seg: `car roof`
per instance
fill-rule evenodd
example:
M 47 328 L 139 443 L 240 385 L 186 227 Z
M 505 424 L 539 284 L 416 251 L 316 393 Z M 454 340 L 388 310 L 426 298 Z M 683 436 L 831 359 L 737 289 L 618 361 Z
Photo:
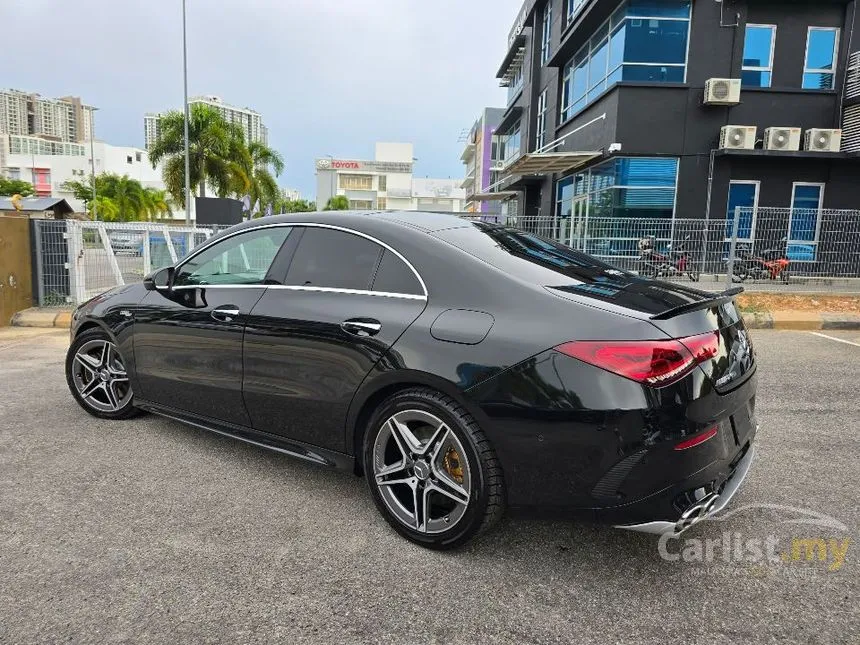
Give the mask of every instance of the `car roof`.
M 430 233 L 453 228 L 458 228 L 470 226 L 471 222 L 455 214 L 423 211 L 320 211 L 270 216 L 252 220 L 246 224 L 250 227 L 283 223 L 287 224 L 304 222 L 315 223 L 325 223 L 335 225 L 360 227 L 364 224 L 385 223 L 397 226 L 407 227 Z

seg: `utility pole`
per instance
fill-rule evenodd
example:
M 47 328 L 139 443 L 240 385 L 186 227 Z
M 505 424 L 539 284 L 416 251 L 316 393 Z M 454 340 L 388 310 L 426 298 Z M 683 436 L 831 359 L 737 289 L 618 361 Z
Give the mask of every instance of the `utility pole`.
M 92 204 L 90 209 L 94 220 L 98 219 L 97 211 L 95 209 L 95 204 L 97 196 L 94 149 L 94 111 L 98 108 L 91 107 L 89 112 L 90 116 L 90 137 L 91 159 L 92 192 Z
M 184 96 L 184 140 L 185 170 L 185 224 L 190 227 L 191 219 L 191 202 L 190 177 L 189 125 L 188 85 L 187 78 L 187 47 L 186 24 L 186 0 L 182 0 L 182 19 L 183 41 L 183 74 Z

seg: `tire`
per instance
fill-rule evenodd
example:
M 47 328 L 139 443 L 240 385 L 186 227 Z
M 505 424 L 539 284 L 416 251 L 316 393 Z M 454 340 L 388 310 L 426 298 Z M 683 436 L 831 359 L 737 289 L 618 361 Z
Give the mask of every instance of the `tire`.
M 493 448 L 472 416 L 451 397 L 427 388 L 413 388 L 395 394 L 381 404 L 369 421 L 363 447 L 363 464 L 371 494 L 378 509 L 389 524 L 403 537 L 423 547 L 439 550 L 447 550 L 461 546 L 497 523 L 505 509 L 505 487 L 501 466 Z
M 142 412 L 133 405 L 133 394 L 125 366 L 125 362 L 111 337 L 103 330 L 94 328 L 80 333 L 73 341 L 67 353 L 65 366 L 67 383 L 73 397 L 82 408 L 94 417 L 119 420 L 134 417 Z

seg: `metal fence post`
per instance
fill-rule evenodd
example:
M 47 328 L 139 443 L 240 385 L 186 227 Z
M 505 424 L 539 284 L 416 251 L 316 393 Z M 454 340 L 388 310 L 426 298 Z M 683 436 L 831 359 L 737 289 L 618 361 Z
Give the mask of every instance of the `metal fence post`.
M 80 304 L 86 301 L 85 272 L 84 261 L 83 229 L 80 223 L 74 220 L 66 220 L 67 224 L 66 238 L 68 257 L 68 266 L 70 285 L 70 293 L 74 304 Z
M 111 241 L 106 229 L 104 222 L 98 222 L 97 228 L 104 251 L 105 251 L 110 268 L 117 286 L 125 285 L 125 281 L 119 266 L 116 254 L 113 249 Z
M 739 221 L 742 207 L 738 206 L 735 209 L 732 231 L 732 236 L 730 246 L 729 257 L 727 267 L 727 289 L 732 288 L 732 278 L 734 274 L 734 265 L 736 253 L 739 224 Z
M 708 253 L 708 235 L 709 227 L 708 229 L 709 220 L 705 220 L 705 225 L 702 230 L 703 238 L 701 266 L 700 271 L 700 276 L 705 274 L 706 269 L 706 265 Z
M 150 237 L 150 228 L 145 228 L 143 233 L 142 252 L 144 275 L 147 275 L 152 272 L 151 260 Z

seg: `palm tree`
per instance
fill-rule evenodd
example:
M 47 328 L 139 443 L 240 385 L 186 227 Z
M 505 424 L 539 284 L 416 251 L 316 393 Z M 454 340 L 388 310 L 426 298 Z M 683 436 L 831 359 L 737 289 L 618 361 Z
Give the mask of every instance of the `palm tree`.
M 242 163 L 240 140 L 244 145 L 242 129 L 236 124 L 227 123 L 216 109 L 208 105 L 196 103 L 190 106 L 189 139 L 190 185 L 199 187 L 199 196 L 205 197 L 207 181 L 222 198 L 234 190 L 241 181 Z M 178 111 L 169 111 L 161 117 L 159 136 L 150 149 L 149 157 L 154 168 L 161 160 L 165 161 L 163 178 L 169 194 L 179 204 L 185 205 L 184 184 L 184 114 Z
M 125 176 L 120 176 L 106 173 L 98 178 L 97 185 L 98 194 L 106 197 L 112 200 L 118 210 L 117 219 L 121 221 L 136 221 L 146 218 L 146 203 L 143 186 L 138 181 Z
M 280 198 L 280 191 L 275 178 L 283 171 L 284 163 L 282 156 L 275 150 L 260 142 L 252 142 L 236 153 L 240 156 L 241 173 L 237 173 L 237 183 L 234 187 L 234 192 L 238 195 L 249 194 L 251 204 L 258 204 L 260 211 L 265 211 L 266 207 L 270 205 L 274 207 Z
M 159 219 L 165 215 L 170 215 L 172 212 L 168 199 L 166 191 L 153 188 L 144 188 L 144 209 L 148 220 L 152 221 Z
M 119 209 L 115 202 L 109 197 L 100 195 L 94 200 L 89 203 L 90 209 L 96 219 L 109 222 L 119 221 Z
M 349 202 L 347 197 L 342 195 L 332 197 L 328 200 L 326 205 L 323 211 L 342 210 L 349 210 Z

